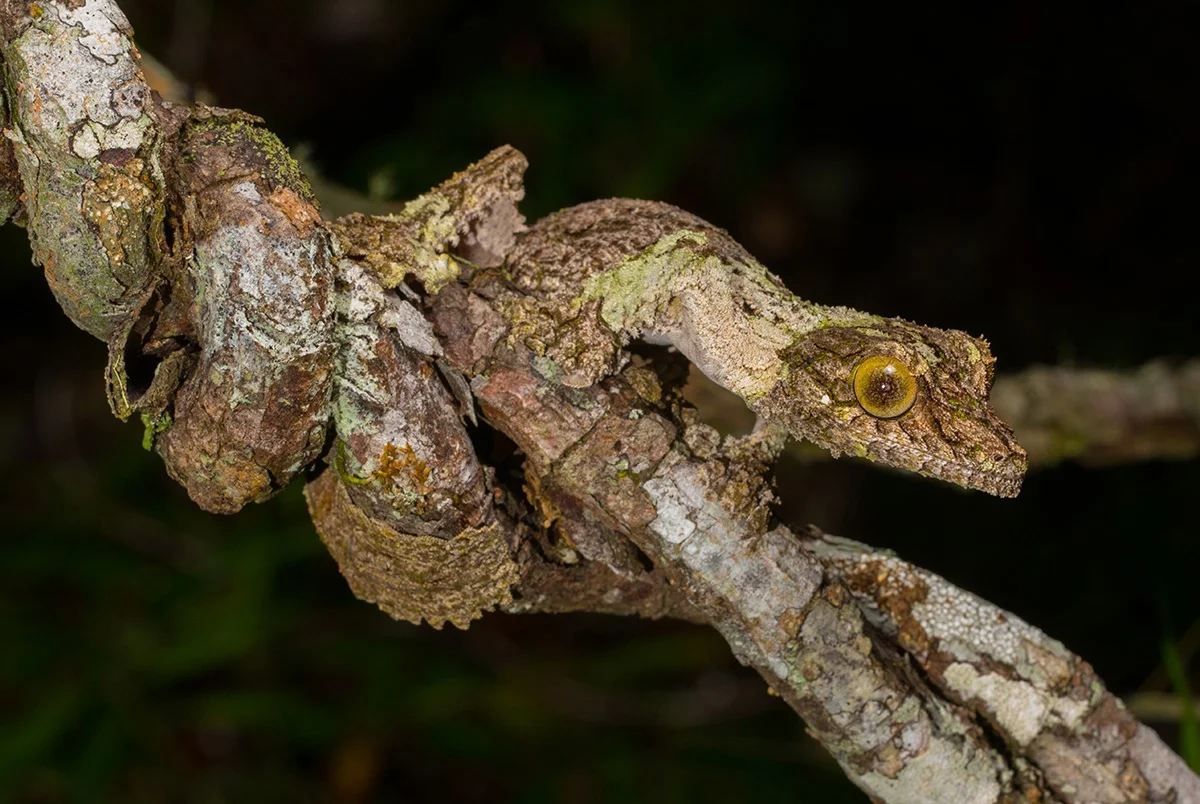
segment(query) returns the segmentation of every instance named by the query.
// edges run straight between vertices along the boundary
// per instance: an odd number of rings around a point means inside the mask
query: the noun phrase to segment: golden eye
[[[856,398],[861,407],[872,416],[885,419],[897,417],[907,412],[912,406],[916,397],[916,381],[908,367],[896,359],[888,356],[874,356],[863,359],[855,368],[851,378]]]

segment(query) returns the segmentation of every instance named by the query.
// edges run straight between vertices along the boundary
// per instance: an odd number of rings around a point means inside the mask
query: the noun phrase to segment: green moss
[[[627,457],[621,457],[613,466],[615,472],[614,477],[611,482],[615,485],[622,480],[631,480],[635,483],[640,486],[643,481],[641,474],[633,470]]]
[[[157,435],[169,429],[174,422],[169,412],[164,412],[156,416],[146,413],[141,414],[141,418],[144,428],[142,443],[143,449],[151,452]]]
[[[346,468],[346,446],[345,442],[339,439],[337,443],[334,462],[334,469],[343,482],[355,485],[364,485],[370,483],[373,478],[367,477],[360,477],[353,474]]]
[[[544,378],[551,382],[557,382],[561,377],[563,372],[556,362],[549,357],[542,355],[538,355],[533,357],[532,364],[533,368]]]
[[[287,148],[275,134],[251,119],[232,115],[209,117],[192,121],[188,128],[188,135],[202,135],[211,133],[215,142],[230,148],[249,147],[257,155],[262,166],[264,178],[272,185],[285,187],[296,192],[313,204],[317,204],[316,196],[302,170]],[[185,153],[185,159],[190,158],[192,154]]]

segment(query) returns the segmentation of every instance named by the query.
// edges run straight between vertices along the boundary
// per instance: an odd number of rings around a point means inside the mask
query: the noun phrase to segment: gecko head
[[[860,323],[820,328],[800,337],[784,356],[789,373],[757,406],[765,416],[781,421],[794,433],[838,454],[856,455],[1003,497],[1017,496],[1027,465],[1026,452],[1016,443],[1011,430],[987,403],[995,363],[986,342],[958,331],[922,327],[898,319],[871,318]]]

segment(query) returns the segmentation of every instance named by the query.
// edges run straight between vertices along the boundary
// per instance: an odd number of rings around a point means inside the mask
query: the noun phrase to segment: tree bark
[[[766,422],[746,437],[720,437],[681,396],[687,363],[678,357],[633,358],[593,311],[554,302],[553,288],[515,290],[504,268],[515,247],[532,248],[519,209],[525,159],[503,147],[390,216],[322,220],[306,179],[276,137],[245,113],[164,103],[147,86],[128,24],[113,0],[2,1],[5,138],[0,154],[0,215],[28,228],[36,261],[71,320],[108,344],[107,390],[117,416],[141,415],[149,442],[200,507],[225,514],[270,496],[303,473],[313,522],[356,595],[400,619],[465,627],[484,611],[587,611],[679,617],[712,625],[801,717],[853,782],[877,800],[891,802],[1200,802],[1200,779],[1105,689],[1088,664],[1029,624],[894,556],[811,530],[799,535],[771,521],[769,469],[787,434]],[[537,253],[546,271],[619,248],[645,220],[617,205],[607,211],[605,236],[587,255],[551,240]],[[728,364],[703,367],[719,377]]]

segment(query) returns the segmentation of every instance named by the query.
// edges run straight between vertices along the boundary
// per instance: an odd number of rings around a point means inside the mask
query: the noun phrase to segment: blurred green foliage
[[[364,192],[409,198],[505,141],[529,155],[529,217],[594,197],[626,195],[668,199],[726,227],[806,297],[988,334],[1005,370],[1041,360],[1124,366],[1157,356],[1200,353],[1195,311],[1198,248],[1187,203],[1196,156],[1194,31],[1168,11],[1137,7],[1102,14],[1085,6],[871,7],[829,3],[545,1],[516,8],[443,0],[122,0],[143,47],[225,104],[263,115],[288,144],[305,144],[328,176]],[[465,633],[400,625],[352,598],[309,524],[298,489],[225,520],[200,513],[140,447],[141,431],[115,423],[102,403],[102,347],[71,327],[52,300],[18,229],[0,231],[13,309],[0,321],[10,367],[0,402],[0,490],[0,802],[437,801],[689,802],[862,801],[795,718],[703,628],[596,617],[488,617]],[[1198,466],[1153,464],[1100,471],[1069,467],[1032,477],[1018,501],[993,500],[844,461],[779,469],[780,518],[889,546],[1037,624],[1092,661],[1118,694],[1138,689],[1160,661],[1158,634],[1200,619],[1193,577],[1200,549],[1188,502],[1200,481]],[[1162,596],[1180,621],[1164,624],[1155,600]],[[1183,690],[1185,655],[1171,678]]]
[[[1162,662],[1165,673],[1180,704],[1181,712],[1179,723],[1179,753],[1193,771],[1200,773],[1200,722],[1198,722],[1194,698],[1188,676],[1187,664],[1182,656],[1179,643],[1171,636],[1164,636],[1162,644]]]
[[[394,622],[351,597],[312,530],[297,486],[271,503],[226,520],[195,512],[140,449],[133,430],[107,425],[99,408],[88,451],[52,461],[22,482],[8,465],[5,478],[22,485],[26,504],[9,523],[0,570],[0,612],[5,646],[0,663],[0,801],[237,801],[500,800],[513,801],[702,800],[715,793],[730,801],[790,801],[797,776],[839,790],[845,784],[818,749],[802,740],[800,724],[751,675],[732,666],[722,640],[702,629],[663,623],[631,631],[609,618],[488,618],[468,632],[436,632]],[[85,386],[58,392],[92,396]]]

